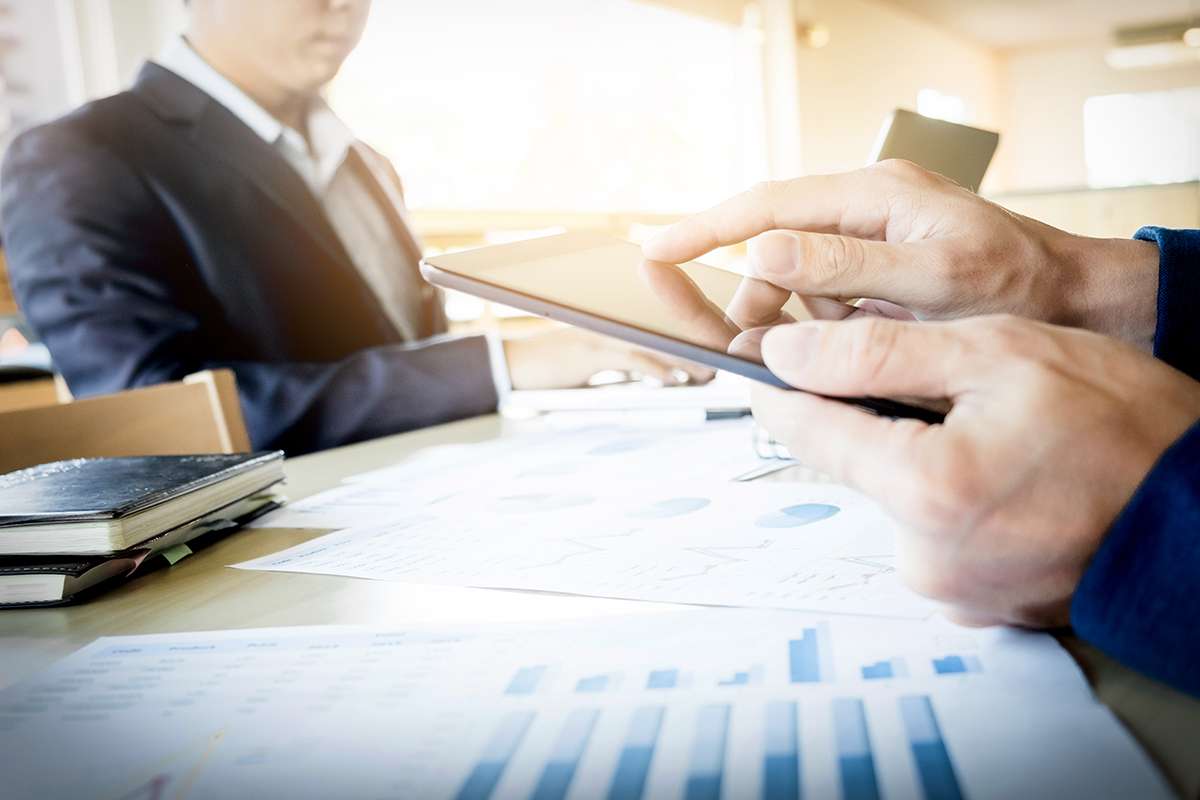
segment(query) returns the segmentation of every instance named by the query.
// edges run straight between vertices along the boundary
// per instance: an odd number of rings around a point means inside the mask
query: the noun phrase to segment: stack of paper
[[[1051,636],[1005,629],[969,630],[946,623],[930,602],[903,588],[897,572],[896,523],[864,496],[830,483],[739,482],[764,466],[750,448],[750,425],[744,422],[657,429],[606,426],[539,432],[491,443],[436,448],[302,502],[265,523],[341,529],[237,568],[424,583],[525,589],[738,608],[688,608],[660,603],[661,612],[551,625],[408,630],[315,628],[102,639],[28,682],[0,693],[0,746],[6,757],[5,796],[213,797],[699,798],[957,798],[1168,797],[1168,788]]]

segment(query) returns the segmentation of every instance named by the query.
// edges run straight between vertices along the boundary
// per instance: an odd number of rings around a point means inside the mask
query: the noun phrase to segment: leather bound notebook
[[[257,493],[282,480],[282,452],[248,454],[106,458],[62,461],[0,475],[0,555],[106,555],[131,548],[153,537]]]
[[[171,566],[192,553],[216,543],[252,520],[280,506],[280,498],[267,491],[238,501],[210,514],[154,537],[135,548],[106,556],[0,556],[0,608],[42,607],[74,603],[116,586],[126,580],[162,567]]]

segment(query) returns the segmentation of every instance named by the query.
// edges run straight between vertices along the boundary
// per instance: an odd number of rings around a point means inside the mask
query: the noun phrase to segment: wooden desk
[[[626,601],[382,582],[327,576],[253,572],[229,569],[227,565],[274,552],[317,536],[319,532],[281,529],[242,532],[169,568],[149,575],[85,605],[71,608],[0,612],[0,686],[19,679],[101,636],[313,624],[467,622],[557,619],[632,613],[652,613],[657,605]],[[1200,797],[1200,702],[1126,670],[1085,644],[1069,638],[1064,642],[1084,667],[1100,696],[1127,723],[1185,798]],[[287,462],[288,494],[295,500],[336,485],[343,477],[396,462],[417,449],[437,444],[486,440],[520,428],[519,424],[489,416],[295,459]]]
[[[45,378],[4,383],[0,383],[0,412],[11,411],[53,405],[58,402],[55,381],[51,378]]]
[[[5,256],[2,250],[0,250],[0,316],[10,316],[18,313],[17,305],[11,289],[7,274],[7,269]]]

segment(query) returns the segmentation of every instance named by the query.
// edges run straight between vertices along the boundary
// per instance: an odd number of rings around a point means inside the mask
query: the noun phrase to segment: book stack
[[[245,454],[81,459],[51,463],[0,475],[0,607],[57,605],[74,602],[161,563],[171,564],[280,504],[270,489],[283,480],[283,452]]]

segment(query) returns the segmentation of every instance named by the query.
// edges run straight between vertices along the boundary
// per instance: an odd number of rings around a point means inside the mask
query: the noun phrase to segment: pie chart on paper
[[[493,506],[495,510],[504,513],[532,513],[562,510],[591,504],[595,499],[589,495],[536,493],[505,496],[498,499]]]
[[[605,443],[592,448],[588,451],[588,455],[599,456],[618,455],[639,450],[651,444],[651,440],[643,438],[627,438]]]
[[[788,528],[804,526],[827,519],[839,513],[840,508],[834,505],[818,503],[806,503],[786,507],[782,509],[768,513],[758,518],[755,523],[757,527],[768,528]]]
[[[641,509],[629,513],[628,517],[640,519],[658,519],[682,516],[707,507],[711,502],[708,498],[698,497],[680,497],[660,501]]]

